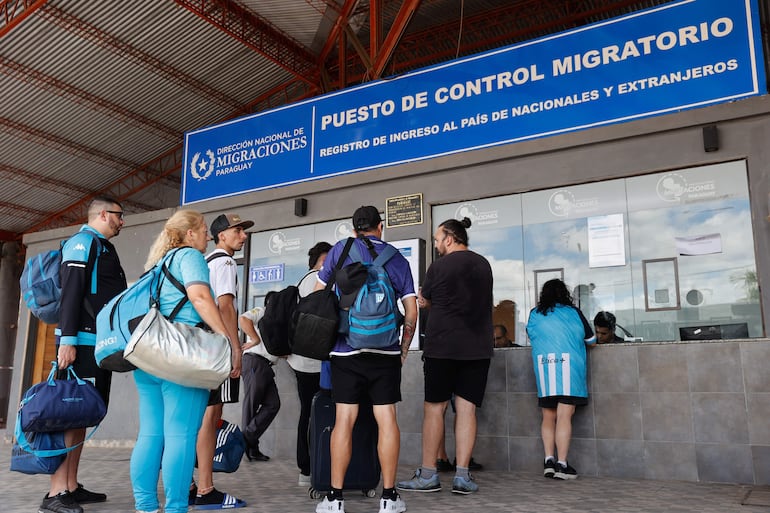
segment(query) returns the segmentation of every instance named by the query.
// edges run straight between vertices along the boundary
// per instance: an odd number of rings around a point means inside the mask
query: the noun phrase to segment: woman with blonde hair
[[[157,493],[159,474],[162,467],[163,481],[166,498],[165,513],[185,513],[188,509],[188,492],[194,468],[196,438],[208,400],[209,390],[184,386],[159,378],[138,369],[133,372],[139,398],[139,434],[131,457],[130,472],[137,513],[157,513],[160,508]],[[151,247],[145,269],[166,263],[172,276],[185,286],[187,300],[173,320],[195,326],[203,322],[215,332],[227,336],[227,330],[212,295],[209,283],[209,271],[204,255],[209,238],[203,215],[193,210],[179,210],[171,216]],[[160,312],[167,316],[186,296],[168,280],[163,279],[160,292]]]

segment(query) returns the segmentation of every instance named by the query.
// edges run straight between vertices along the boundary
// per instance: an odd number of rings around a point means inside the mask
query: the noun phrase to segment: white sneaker
[[[344,500],[337,500],[329,501],[327,497],[324,497],[323,501],[319,503],[316,508],[316,513],[344,513]]]
[[[401,499],[400,495],[397,495],[395,500],[380,498],[380,508],[379,513],[402,513],[406,511],[406,506],[405,502]]]
[[[310,486],[311,484],[311,476],[300,473],[299,476],[298,481],[298,485],[301,486]]]

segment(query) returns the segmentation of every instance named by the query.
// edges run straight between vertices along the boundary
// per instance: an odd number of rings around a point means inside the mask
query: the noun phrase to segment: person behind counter
[[[625,342],[623,338],[616,335],[615,331],[617,324],[615,315],[609,312],[601,311],[593,318],[594,328],[597,341],[598,344],[615,343],[620,343]]]

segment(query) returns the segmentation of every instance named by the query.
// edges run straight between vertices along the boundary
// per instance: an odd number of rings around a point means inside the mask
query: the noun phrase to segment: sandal
[[[205,510],[226,509],[241,508],[246,506],[246,502],[229,494],[213,489],[212,491],[204,495],[196,495],[195,504],[194,508],[197,510]]]

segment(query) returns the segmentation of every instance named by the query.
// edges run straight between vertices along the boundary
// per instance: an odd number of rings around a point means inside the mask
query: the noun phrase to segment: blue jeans
[[[156,377],[137,369],[134,373],[139,399],[139,432],[136,444],[131,456],[130,471],[136,509],[140,511],[153,511],[160,508],[157,493],[160,470],[162,466],[164,488],[166,497],[165,513],[186,513],[188,509],[188,492],[193,473],[196,451],[196,440],[208,399],[209,390],[182,386]]]

